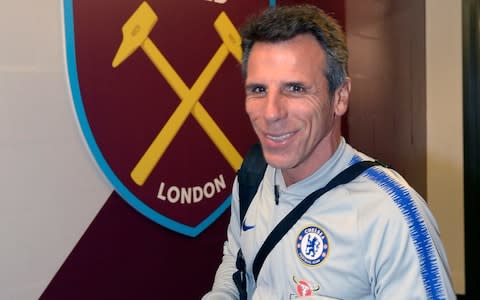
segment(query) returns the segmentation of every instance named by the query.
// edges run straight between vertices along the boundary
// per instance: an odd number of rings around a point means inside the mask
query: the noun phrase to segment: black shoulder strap
[[[247,153],[241,166],[239,171],[237,172],[237,176],[239,185],[240,219],[240,224],[242,223],[247,210],[251,202],[257,191],[259,185],[263,178],[267,164],[264,158],[260,144],[257,143],[253,145]]]
[[[315,191],[309,195],[292,210],[273,230],[266,239],[256,256],[254,260],[252,269],[255,280],[256,281],[261,268],[266,258],[272,249],[316,200],[325,193],[337,186],[343,184],[348,183],[369,168],[373,166],[380,165],[386,166],[382,163],[377,161],[362,161],[348,167],[340,173],[322,188]]]

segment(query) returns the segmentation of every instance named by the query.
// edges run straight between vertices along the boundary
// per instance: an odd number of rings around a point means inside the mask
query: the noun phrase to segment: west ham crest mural
[[[75,110],[83,134],[94,159],[105,176],[122,198],[141,214],[164,227],[188,236],[197,236],[221,215],[229,206],[232,183],[246,151],[255,139],[244,110],[244,93],[240,71],[241,49],[238,28],[250,13],[275,4],[264,1],[227,1],[185,0],[115,1],[64,1],[68,73]]]

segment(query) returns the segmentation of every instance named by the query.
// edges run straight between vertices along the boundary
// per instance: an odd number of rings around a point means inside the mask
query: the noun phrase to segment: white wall
[[[60,0],[51,1],[23,0],[19,1],[0,1],[0,82],[0,278],[0,299],[34,299],[38,298],[110,194],[112,190],[97,170],[84,143],[76,123],[67,84],[63,48],[63,20]]]
[[[463,120],[462,67],[462,1],[442,0],[426,0],[426,65],[427,85],[426,89],[427,99],[427,193],[430,206],[439,224],[441,232],[441,237],[445,244],[456,292],[465,294],[464,238],[463,155]]]

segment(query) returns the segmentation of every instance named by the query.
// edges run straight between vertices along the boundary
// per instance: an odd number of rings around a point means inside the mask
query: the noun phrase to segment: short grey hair
[[[325,70],[325,75],[327,79],[329,88],[329,95],[332,96],[336,89],[343,84],[347,76],[348,58],[348,51],[346,45],[344,33],[336,20],[328,15],[318,7],[311,5],[296,5],[292,6],[279,6],[266,9],[261,14],[251,17],[241,29],[242,45],[243,54],[242,61],[242,74],[245,79],[248,71],[247,65],[251,50],[256,41],[274,43],[288,40],[302,34],[310,34],[314,36],[326,53],[327,61],[327,70]]]

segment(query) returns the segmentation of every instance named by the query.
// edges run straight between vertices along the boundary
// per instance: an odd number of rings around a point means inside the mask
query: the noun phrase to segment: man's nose
[[[287,100],[280,92],[276,91],[270,91],[267,96],[264,109],[264,116],[267,121],[273,122],[281,119],[287,116]]]

